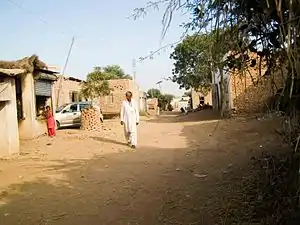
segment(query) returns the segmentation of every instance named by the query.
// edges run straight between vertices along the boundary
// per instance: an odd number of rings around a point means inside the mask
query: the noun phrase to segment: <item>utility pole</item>
[[[134,58],[132,63],[133,71],[133,80],[136,81],[136,59]]]
[[[161,89],[162,80],[161,80],[156,83],[156,84],[162,95],[162,87]]]
[[[59,81],[59,87],[58,91],[57,98],[56,106],[59,107],[59,102],[60,94],[62,87],[62,82],[64,78],[65,72],[68,64],[69,58],[70,57],[73,46],[74,45],[75,37],[72,37],[71,45],[70,46],[67,56],[65,64],[61,75]]]

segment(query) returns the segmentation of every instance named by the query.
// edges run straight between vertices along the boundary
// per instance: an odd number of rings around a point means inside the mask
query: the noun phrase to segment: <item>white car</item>
[[[56,128],[58,129],[64,127],[76,127],[81,125],[81,111],[84,109],[93,105],[94,108],[100,112],[101,117],[101,121],[103,122],[103,118],[102,113],[100,107],[90,102],[75,102],[71,103],[65,104],[57,108],[55,114]]]

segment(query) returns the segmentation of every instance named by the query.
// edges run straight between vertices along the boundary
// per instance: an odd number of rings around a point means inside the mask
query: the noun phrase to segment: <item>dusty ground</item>
[[[36,140],[22,142],[22,155],[12,159],[0,160],[0,224],[7,225],[81,225],[85,224],[94,225],[102,224],[123,225],[164,225],[187,225],[234,224],[231,217],[238,216],[232,212],[232,205],[241,192],[240,184],[248,176],[251,165],[251,157],[259,155],[262,150],[280,146],[281,141],[274,132],[275,122],[269,119],[257,120],[234,119],[217,121],[208,110],[182,117],[164,116],[159,119],[142,121],[139,127],[139,145],[136,152],[129,152],[124,143],[123,131],[117,120],[105,121],[104,130],[101,134],[93,134],[74,129],[59,130],[56,139],[42,137]]]

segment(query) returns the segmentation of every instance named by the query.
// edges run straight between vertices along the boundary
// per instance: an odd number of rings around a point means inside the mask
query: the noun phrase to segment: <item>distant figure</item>
[[[47,120],[48,136],[53,137],[56,135],[55,120],[52,113],[50,106],[46,106],[46,110],[45,115]]]
[[[121,125],[124,125],[124,129],[125,137],[127,142],[132,148],[136,148],[137,142],[137,126],[139,123],[139,111],[138,107],[136,103],[132,98],[132,92],[128,91],[127,93],[126,91],[126,99],[122,103],[120,116],[121,120]]]

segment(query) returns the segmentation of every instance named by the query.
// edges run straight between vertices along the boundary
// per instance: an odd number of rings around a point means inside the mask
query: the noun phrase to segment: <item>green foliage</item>
[[[163,95],[167,102],[168,103],[169,103],[174,99],[174,95],[170,94],[167,94]]]
[[[173,111],[174,109],[172,105],[170,104],[169,103],[167,107],[168,111]]]
[[[158,108],[159,106],[162,110],[166,110],[167,107],[170,103],[173,100],[174,96],[170,94],[165,94],[163,95],[159,89],[152,88],[147,91],[147,95],[151,98],[157,98],[158,100]]]
[[[186,97],[188,96],[191,97],[191,91],[188,91],[184,93],[183,96]]]
[[[158,98],[162,95],[160,90],[155,88],[151,88],[153,89],[149,89],[147,92],[148,97],[153,98]]]
[[[197,89],[209,89],[211,85],[211,79],[212,77],[210,52],[210,48],[212,41],[211,36],[202,34],[204,35],[194,35],[186,37],[183,41],[176,46],[173,52],[169,57],[174,60],[174,67],[172,81],[179,84],[180,88],[190,89],[191,87]]]
[[[100,96],[102,96],[109,95],[111,90],[109,87],[108,81],[103,81],[97,80],[99,81],[93,81],[89,80],[83,84],[81,90],[81,94],[86,98],[91,98],[92,100]]]
[[[132,79],[130,75],[125,74],[124,70],[119,66],[117,65],[108,65],[110,66],[102,67],[95,67],[93,72],[89,73],[87,77],[87,81],[91,80],[92,81],[104,80],[121,79]]]

